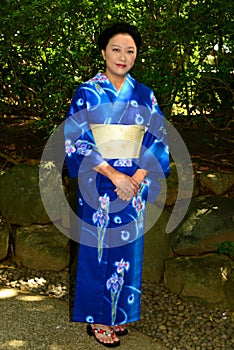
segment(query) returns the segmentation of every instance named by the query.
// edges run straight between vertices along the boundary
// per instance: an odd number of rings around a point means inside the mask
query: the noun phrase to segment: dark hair
[[[111,38],[116,35],[122,33],[122,34],[126,33],[130,35],[133,39],[136,45],[137,49],[137,51],[139,51],[141,43],[141,36],[136,27],[127,23],[123,22],[122,22],[114,24],[110,27],[106,28],[100,35],[98,39],[98,45],[100,50],[105,50],[108,43]]]

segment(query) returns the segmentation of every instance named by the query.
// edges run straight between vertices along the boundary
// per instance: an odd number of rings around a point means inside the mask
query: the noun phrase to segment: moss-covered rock
[[[164,282],[167,288],[185,300],[190,301],[194,301],[206,304],[210,306],[212,305],[226,307],[234,311],[234,301],[233,297],[234,283],[234,261],[227,256],[215,254],[211,254],[203,257],[182,257],[167,259],[165,262]]]
[[[17,258],[22,264],[24,266],[31,269],[44,270],[49,270],[60,271],[67,267],[69,263],[69,242],[68,238],[58,231],[53,225],[49,224],[50,225],[34,225],[21,227],[16,230],[15,241],[15,254]]]

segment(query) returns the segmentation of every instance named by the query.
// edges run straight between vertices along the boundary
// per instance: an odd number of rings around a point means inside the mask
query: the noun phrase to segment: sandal
[[[115,333],[117,337],[119,336],[123,336],[128,334],[128,329],[127,329],[125,324],[123,325],[117,325],[113,327],[112,328],[112,329]]]
[[[99,340],[96,336],[96,334],[101,334],[112,338],[113,339],[116,333],[112,329],[111,331],[105,330],[98,328],[92,328],[92,327],[89,323],[87,326],[87,334],[90,336],[94,336],[96,341],[102,345],[106,347],[116,347],[120,345],[120,341],[115,341],[112,343],[105,343]]]

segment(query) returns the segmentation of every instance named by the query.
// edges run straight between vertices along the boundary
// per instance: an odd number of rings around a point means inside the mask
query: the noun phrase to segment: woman
[[[144,223],[146,200],[155,201],[159,191],[159,183],[156,178],[167,176],[169,172],[169,157],[165,130],[163,124],[163,116],[151,89],[136,81],[129,73],[135,62],[141,43],[141,36],[135,27],[125,23],[118,23],[104,30],[99,37],[99,46],[106,65],[105,73],[99,73],[93,78],[79,86],[74,96],[67,116],[65,128],[66,161],[71,177],[78,177],[79,188],[78,193],[79,240],[80,244],[79,249],[74,305],[73,322],[87,322],[87,333],[93,335],[97,341],[105,346],[114,347],[120,344],[119,336],[127,334],[126,323],[137,321],[140,317],[141,285]]]

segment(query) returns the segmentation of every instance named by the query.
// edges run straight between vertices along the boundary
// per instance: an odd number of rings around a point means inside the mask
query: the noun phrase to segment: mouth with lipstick
[[[124,64],[117,64],[116,63],[117,67],[122,68],[126,68],[126,65]]]

